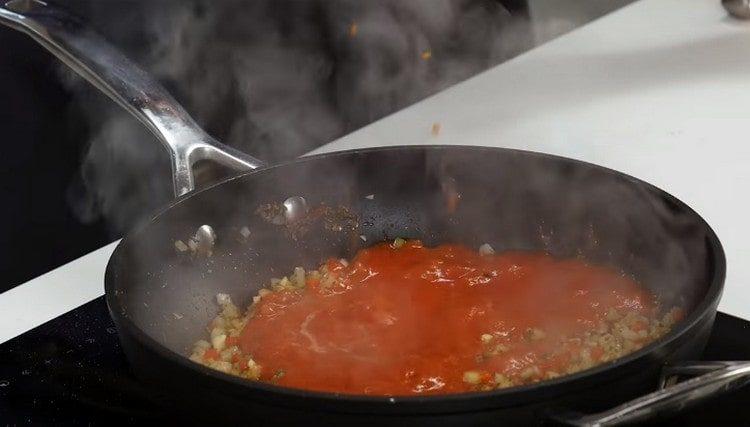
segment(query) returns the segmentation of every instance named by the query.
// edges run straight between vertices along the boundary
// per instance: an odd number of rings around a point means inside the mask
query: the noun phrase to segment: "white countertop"
[[[745,216],[750,207],[750,171],[745,165],[750,159],[750,146],[744,142],[750,123],[750,22],[738,22],[727,17],[718,0],[641,0],[323,147],[315,153],[362,147],[410,144],[455,144],[501,146],[553,153],[597,163],[629,173],[665,189],[693,207],[713,226],[725,248],[728,264],[726,288],[719,310],[750,319],[750,261],[750,249],[743,244],[750,239],[750,228],[745,226]],[[109,245],[0,295],[0,343],[103,294],[104,268],[114,245]],[[439,136],[433,136],[430,129],[435,122],[441,125]],[[28,300],[36,303],[34,311],[25,309]]]
[[[725,292],[719,308],[728,313],[750,319],[750,244],[750,227],[746,226],[750,200],[750,22],[730,19],[718,0],[642,0],[604,17],[384,119],[318,149],[314,153],[364,147],[409,144],[454,144],[499,146],[546,152],[593,162],[631,174],[668,191],[694,208],[715,229],[726,251],[728,269]],[[437,138],[431,134],[431,126],[437,121],[442,126]]]

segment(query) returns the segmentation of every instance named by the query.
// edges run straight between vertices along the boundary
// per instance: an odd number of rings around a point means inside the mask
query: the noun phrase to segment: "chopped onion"
[[[196,342],[194,346],[194,349],[199,349],[204,351],[210,348],[212,346],[211,345],[208,341],[204,340],[200,340]]]
[[[481,376],[479,372],[475,371],[465,371],[463,375],[463,381],[470,384],[479,384],[481,380]]]
[[[218,293],[216,296],[217,302],[218,304],[223,306],[224,305],[231,304],[231,298],[228,294],[222,293]]]
[[[538,367],[536,366],[531,366],[521,371],[520,376],[522,379],[527,380],[530,378],[540,375],[540,371]]]
[[[214,362],[214,368],[218,370],[223,372],[228,373],[230,372],[232,368],[232,364],[230,362],[226,361],[216,361],[218,362]]]
[[[306,283],[305,276],[305,270],[301,267],[294,267],[293,281],[296,287],[304,287]]]
[[[211,339],[212,347],[215,349],[220,351],[224,349],[226,341],[227,336],[226,335],[222,333],[222,334],[214,336]]]
[[[248,359],[247,363],[247,367],[250,369],[256,369],[260,367],[253,359]]]
[[[247,364],[247,368],[246,373],[249,378],[258,379],[262,370],[260,365],[255,362],[252,358],[249,358]]]

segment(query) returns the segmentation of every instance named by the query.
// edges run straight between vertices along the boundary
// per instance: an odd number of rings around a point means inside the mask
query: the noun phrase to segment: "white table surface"
[[[511,147],[557,154],[597,163],[629,173],[665,189],[693,207],[712,225],[725,247],[728,264],[727,283],[719,310],[750,319],[750,251],[750,229],[744,225],[750,202],[750,170],[745,166],[750,158],[750,145],[746,142],[750,121],[750,22],[738,22],[727,17],[718,0],[641,0],[323,147],[314,153],[362,147],[410,144],[455,144]],[[0,343],[103,294],[104,271],[113,243],[0,295]],[[442,124],[439,136],[433,136],[430,129],[435,122]],[[34,310],[27,309],[33,300]]]

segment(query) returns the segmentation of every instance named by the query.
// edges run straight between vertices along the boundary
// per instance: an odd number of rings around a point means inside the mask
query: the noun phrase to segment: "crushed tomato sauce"
[[[347,266],[333,259],[327,262],[327,274],[336,279],[324,287],[320,281],[309,281],[304,288],[272,292],[258,300],[238,338],[239,349],[263,368],[258,379],[285,386],[320,391],[356,394],[387,395],[438,394],[477,390],[487,383],[491,388],[550,378],[570,371],[579,360],[588,332],[605,329],[613,312],[653,318],[657,306],[654,296],[630,278],[614,270],[571,259],[561,260],[540,252],[506,252],[486,256],[461,245],[445,244],[431,248],[411,239],[399,247],[385,243],[361,250]],[[586,347],[585,359],[594,364],[607,359],[605,348],[595,345]],[[630,331],[636,349],[654,337],[639,331],[638,320]]]

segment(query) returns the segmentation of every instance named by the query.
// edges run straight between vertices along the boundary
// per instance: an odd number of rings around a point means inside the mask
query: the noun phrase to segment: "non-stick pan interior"
[[[610,265],[634,277],[656,293],[666,306],[678,305],[690,310],[705,296],[714,270],[715,236],[698,215],[674,198],[649,185],[619,173],[584,163],[545,155],[501,149],[458,147],[409,147],[342,153],[309,158],[242,176],[186,198],[128,237],[113,258],[108,276],[111,308],[126,316],[151,337],[177,353],[187,354],[193,341],[205,336],[207,325],[217,312],[216,293],[229,293],[241,307],[271,278],[286,275],[296,266],[315,267],[329,256],[348,257],[360,248],[397,237],[421,238],[429,245],[456,241],[475,248],[486,242],[499,250],[543,250],[560,257],[582,257],[593,263]],[[356,216],[356,224],[349,218],[341,224],[321,219],[310,221],[305,230],[270,223],[257,212],[260,205],[284,202],[289,196],[304,196],[312,209],[323,203],[334,210],[343,205]],[[175,240],[187,241],[203,223],[214,227],[218,239],[211,256],[176,250]],[[246,239],[241,232],[244,226],[250,232]]]

